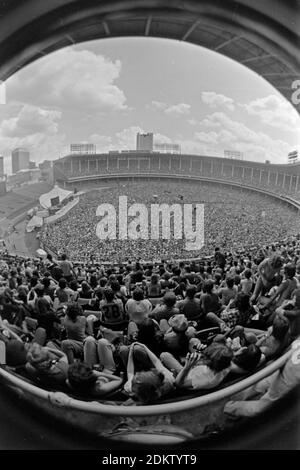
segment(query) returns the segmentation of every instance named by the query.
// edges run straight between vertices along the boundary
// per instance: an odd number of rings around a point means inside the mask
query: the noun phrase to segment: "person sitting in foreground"
[[[65,330],[67,338],[61,342],[61,346],[62,350],[66,355],[68,359],[69,364],[73,364],[75,356],[77,359],[83,354],[84,348],[83,344],[86,337],[90,334],[92,334],[92,327],[90,323],[84,315],[81,306],[75,302],[68,304],[65,317],[61,320]]]
[[[300,340],[297,340],[292,343],[292,353],[283,367],[277,370],[270,376],[264,379],[235,396],[233,400],[228,401],[225,405],[224,409],[224,413],[237,417],[250,417],[255,416],[268,409],[277,401],[285,396],[289,392],[300,384]]]
[[[174,389],[174,384],[175,380],[173,375],[162,363],[158,357],[143,344],[136,342],[130,346],[129,351],[125,351],[123,359],[125,363],[127,355],[127,381],[124,386],[125,391],[138,400],[139,404],[148,404],[167,394]]]
[[[64,385],[67,378],[68,364],[68,360],[66,355],[58,349],[49,347],[43,347],[36,343],[32,343],[28,351],[27,356],[26,370],[29,376],[34,379],[38,379],[43,384],[47,386],[55,387]]]
[[[221,321],[225,322],[228,327],[232,328],[237,325],[244,326],[249,325],[251,319],[256,313],[249,301],[250,299],[249,295],[242,292],[237,294],[236,299],[232,299],[224,310],[220,313],[220,325]]]
[[[300,334],[300,288],[298,288],[293,292],[291,301],[287,301],[276,309],[276,314],[282,316],[286,317],[289,321],[290,326],[290,330],[289,332],[291,340],[295,340]]]
[[[144,292],[140,287],[136,287],[132,294],[132,298],[128,300],[126,304],[125,309],[129,317],[130,323],[134,323],[137,325],[147,318],[148,318],[152,310],[152,305],[149,300],[144,298]]]
[[[254,291],[249,301],[253,304],[255,304],[260,294],[265,295],[265,293],[269,291],[276,281],[276,276],[280,271],[283,265],[283,260],[281,256],[274,254],[270,258],[266,258],[259,264],[258,269],[258,273],[259,275],[255,286]]]
[[[277,356],[281,353],[285,346],[287,346],[289,339],[289,321],[285,316],[277,315],[274,319],[273,324],[268,330],[265,334],[258,338],[257,344],[266,358],[268,360]]]
[[[176,306],[179,310],[181,314],[185,315],[185,317],[189,320],[199,320],[201,316],[201,304],[199,299],[195,297],[197,291],[196,286],[192,285],[194,286],[189,286],[186,291],[186,295],[185,299],[177,302]]]
[[[162,353],[160,357],[164,365],[177,374],[175,384],[177,387],[192,390],[200,390],[211,389],[219,385],[231,370],[231,361],[233,357],[233,352],[224,344],[214,342],[200,353],[195,352],[187,354],[185,365],[183,367],[170,353]]]
[[[296,269],[295,265],[289,263],[285,266],[284,271],[284,279],[278,288],[275,293],[268,298],[264,298],[260,299],[260,303],[263,303],[263,305],[260,309],[262,313],[262,318],[266,323],[267,326],[270,326],[276,314],[276,309],[282,305],[285,300],[290,300],[293,293],[297,287],[297,281],[295,277]]]
[[[68,373],[67,384],[72,390],[85,396],[98,397],[104,396],[117,390],[120,388],[123,382],[123,378],[115,375],[96,371],[90,366],[84,362],[77,361],[69,366]]]
[[[176,301],[176,296],[173,291],[169,291],[165,293],[161,304],[156,306],[149,315],[151,319],[152,318],[154,318],[159,324],[161,321],[165,321],[167,326],[166,326],[168,329],[167,321],[174,315],[179,314],[179,309],[175,307]]]
[[[165,332],[163,340],[163,346],[164,350],[171,353],[179,360],[185,356],[189,350],[189,344],[191,339],[195,337],[196,331],[194,327],[189,325],[187,318],[183,314],[179,314],[171,317],[168,323],[169,327],[167,331]]]
[[[256,368],[264,362],[265,358],[260,349],[256,344],[250,344],[249,346],[240,348],[234,355],[232,362],[231,368],[231,372],[238,374],[245,374],[250,372],[254,372]]]

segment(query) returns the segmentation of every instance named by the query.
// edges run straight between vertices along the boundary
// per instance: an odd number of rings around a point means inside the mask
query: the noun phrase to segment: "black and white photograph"
[[[0,0],[0,452],[7,451],[13,460],[27,451],[42,452],[44,464],[58,464],[61,451],[71,451],[69,464],[132,467],[148,465],[199,466],[218,457],[214,451],[249,451],[300,450],[300,0]]]

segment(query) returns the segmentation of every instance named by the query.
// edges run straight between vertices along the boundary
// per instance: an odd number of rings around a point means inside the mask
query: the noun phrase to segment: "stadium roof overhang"
[[[33,0],[1,0],[0,5],[0,79],[4,80],[21,68],[46,54],[72,44],[94,39],[128,36],[143,36],[165,38],[188,42],[205,47],[225,55],[255,71],[269,82],[278,90],[300,111],[300,105],[292,100],[293,90],[292,83],[300,79],[300,0],[197,0],[53,0],[49,1]]]

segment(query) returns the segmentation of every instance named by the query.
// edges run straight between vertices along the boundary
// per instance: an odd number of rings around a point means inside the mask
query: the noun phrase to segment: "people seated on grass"
[[[104,297],[99,303],[101,314],[100,321],[102,325],[113,330],[118,331],[122,330],[126,327],[128,322],[127,315],[125,314],[122,300],[116,297],[111,287],[106,287],[103,292]]]
[[[242,292],[237,294],[236,299],[231,299],[229,303],[224,310],[222,310],[219,317],[221,321],[225,322],[227,327],[232,328],[237,325],[244,326],[249,326],[252,319],[256,312],[250,304],[250,299],[249,295]]]
[[[123,308],[124,308],[127,301],[127,294],[126,289],[124,285],[122,287],[121,285],[117,279],[115,279],[111,281],[110,286],[113,292],[116,299],[120,299],[122,302]]]
[[[61,346],[62,350],[66,355],[68,359],[69,364],[73,363],[75,358],[81,358],[83,355],[83,345],[85,338],[89,335],[93,334],[93,328],[91,324],[83,314],[81,306],[74,302],[69,304],[68,304],[65,317],[62,320],[62,324],[65,330],[66,338],[61,342]]]
[[[188,321],[186,317],[182,314],[178,314],[171,317],[168,322],[169,328],[165,332],[163,338],[163,350],[167,351],[173,355],[178,361],[182,361],[185,357],[189,350],[190,340],[195,337],[196,331],[195,326],[190,326]]]
[[[26,371],[29,377],[38,381],[43,385],[53,388],[64,386],[66,381],[68,370],[68,360],[66,355],[60,350],[54,347],[42,346],[36,343],[32,343],[28,351],[27,356]]]
[[[232,276],[228,276],[225,281],[225,284],[218,291],[219,296],[223,305],[227,306],[229,304],[230,300],[234,300],[235,299],[238,292],[238,288],[235,284],[235,278]]]
[[[291,346],[291,353],[285,364],[279,369],[269,376],[231,398],[225,405],[224,409],[224,413],[233,417],[252,417],[257,415],[268,409],[278,401],[294,389],[300,385],[300,340],[295,340]]]
[[[35,290],[35,289],[38,284],[38,277],[34,276],[33,275],[30,279],[29,284],[29,291],[27,295],[27,303],[30,309],[33,310],[34,310],[36,297],[37,297]]]
[[[289,343],[290,339],[289,330],[289,321],[284,315],[276,314],[272,326],[269,327],[266,333],[258,337],[257,346],[259,346],[262,352],[266,358],[268,360],[273,358],[279,356],[284,349]]]
[[[219,298],[218,294],[214,291],[214,282],[212,279],[208,279],[204,284],[203,293],[200,298],[201,306],[202,312],[203,310],[204,315],[206,315],[210,312],[217,314],[222,310],[222,305]]]
[[[189,285],[188,280],[184,277],[180,277],[176,286],[173,290],[178,300],[181,300],[185,298],[186,296],[186,292]],[[174,275],[173,280],[176,279],[177,276],[175,276]]]
[[[44,339],[42,340],[40,339],[42,346],[47,341],[60,338],[61,323],[59,317],[43,294],[43,286],[37,286],[35,290],[36,290],[37,297],[35,303],[35,308],[32,314],[36,321],[36,329],[43,329],[45,332]],[[27,317],[28,326],[30,326],[30,323]],[[38,337],[40,338],[44,336],[43,335]]]
[[[176,375],[175,383],[178,388],[182,388],[190,390],[208,390],[217,387],[229,373],[231,369],[231,363],[233,356],[232,350],[225,345],[220,343],[214,342],[201,352],[202,353],[195,352],[187,354],[185,364],[183,365],[178,361],[169,352],[163,352],[160,357],[161,361],[168,369],[173,371]]]
[[[300,334],[300,289],[299,287],[292,293],[292,299],[287,301],[283,302],[281,306],[276,309],[276,315],[282,316],[282,315],[288,319],[290,326],[289,334],[291,340],[296,339]]]
[[[63,275],[64,278],[69,282],[71,281],[74,275],[73,265],[71,261],[67,259],[67,255],[65,253],[61,255],[61,261],[58,262],[60,268],[61,268]]]
[[[243,271],[243,273],[241,281],[241,292],[245,293],[243,294],[251,295],[253,287],[252,273],[251,269],[247,268]]]
[[[175,380],[173,375],[162,363],[158,357],[143,344],[135,342],[129,348],[122,351],[122,358],[124,363],[127,363],[127,381],[124,386],[124,390],[137,401],[137,404],[150,404],[156,401],[160,398],[167,395],[174,389]]]
[[[231,372],[240,375],[252,373],[265,361],[265,357],[262,353],[261,349],[259,348],[257,344],[250,344],[250,345],[242,347],[235,352],[232,361],[231,368]]]
[[[159,356],[163,349],[163,334],[160,330],[158,324],[154,319],[147,318],[136,326],[135,334],[126,335],[124,331],[115,331],[105,328],[100,329],[101,338],[97,339],[91,336],[87,337],[84,343],[84,354],[85,362],[92,366],[97,365],[105,372],[111,373],[115,373],[117,369],[124,369],[124,361],[123,361],[120,353],[125,354],[124,351],[127,351],[131,342],[136,341],[144,344],[155,354]]]
[[[62,306],[74,300],[75,292],[71,289],[68,286],[67,282],[65,278],[60,278],[58,282],[58,287],[55,291],[54,309],[55,308],[57,310]]]
[[[94,296],[94,292],[90,285],[85,281],[82,281],[81,286],[81,287],[78,291],[78,297],[82,299],[86,299],[91,300]]]
[[[297,280],[295,277],[296,269],[295,265],[288,263],[284,268],[284,278],[282,282],[277,289],[273,294],[266,298],[260,298],[259,302],[261,306],[260,309],[262,313],[262,318],[266,323],[267,327],[271,324],[275,316],[275,312],[276,308],[280,307],[285,300],[290,300],[293,292],[294,292],[298,285]]]
[[[249,269],[254,283],[257,275],[257,267],[266,258],[264,273],[273,256],[271,248],[257,247],[240,254],[234,250],[225,254],[226,262],[223,270],[213,260],[202,258],[197,262],[160,261],[151,265],[140,261],[136,263],[127,262],[106,266],[89,262],[78,264],[72,261],[76,278],[67,282],[59,276],[60,285],[55,284],[46,273],[45,269],[50,269],[38,260],[26,260],[7,257],[8,261],[0,265],[1,286],[0,297],[0,315],[12,322],[18,321],[13,327],[21,330],[22,338],[26,336],[24,317],[30,320],[38,319],[30,331],[34,341],[44,347],[50,339],[58,346],[62,343],[70,362],[84,359],[89,365],[107,374],[118,375],[121,370],[125,370],[124,358],[130,348],[131,343],[137,341],[144,345],[158,357],[161,353],[172,354],[179,364],[183,366],[188,352],[202,351],[203,346],[198,337],[203,341],[202,330],[214,326],[220,327],[225,338],[224,346],[229,347],[234,356],[232,363],[245,361],[244,373],[252,373],[252,367],[247,361],[249,356],[254,362],[259,352],[242,336],[232,332],[233,328],[259,327],[260,323],[255,320],[257,313],[249,304],[249,293],[243,292],[243,285],[251,294],[250,283],[243,283]],[[286,330],[288,324],[292,339],[299,335],[300,290],[291,291],[295,286],[294,265],[298,265],[300,238],[292,243],[277,244],[276,249],[286,264],[284,281],[280,282],[281,271],[276,267],[270,283],[259,291],[258,299],[266,298],[267,306],[275,317],[273,328],[268,331],[265,338],[259,338],[259,349],[270,359],[275,358],[282,352],[287,344],[280,334]],[[79,289],[83,290],[93,283],[95,305],[85,305],[72,321],[65,312],[71,299],[76,299]],[[147,298],[147,287],[151,278],[167,291],[159,305],[154,308]],[[235,284],[240,291],[234,300],[218,297],[218,286],[229,277],[235,277]],[[17,289],[6,291],[11,271],[17,271]],[[51,309],[54,288],[56,293],[56,303],[59,307],[55,315]],[[25,299],[27,289],[29,293],[29,307]],[[67,345],[65,341],[71,341],[73,346]],[[62,325],[67,320],[68,328]]]
[[[250,300],[252,304],[256,303],[257,299],[258,299],[259,295],[265,295],[271,288],[275,283],[276,279],[276,275],[279,274],[281,269],[283,265],[283,260],[281,256],[275,254],[270,257],[265,259],[259,264],[258,269],[258,278],[252,295]]]
[[[24,315],[23,302],[15,297],[14,292],[10,288],[6,287],[0,296],[0,312],[2,319],[6,319],[10,324],[14,324],[18,326],[21,326],[24,319]],[[27,306],[27,300],[26,303]]]
[[[178,308],[180,313],[184,315],[189,322],[191,320],[196,321],[200,320],[202,313],[201,307],[201,303],[199,299],[195,297],[197,290],[195,285],[190,285],[187,289],[185,299],[181,300],[176,303],[176,308]]]
[[[120,389],[123,382],[123,378],[115,375],[94,370],[91,366],[84,362],[80,361],[77,361],[69,366],[68,371],[67,384],[73,392],[87,398],[96,398],[105,396],[114,392]]]
[[[168,321],[172,316],[180,313],[178,308],[175,305],[177,300],[175,294],[171,291],[167,291],[164,295],[161,303],[154,308],[149,315],[149,316],[157,321],[160,325],[161,331],[165,331],[169,328]]]
[[[147,283],[147,289],[146,287],[148,297],[161,297],[162,293],[162,290],[161,285],[159,281],[159,275],[157,274],[152,274],[151,277],[150,282]]]
[[[42,286],[43,284],[44,290],[44,294],[45,296],[49,296],[52,302],[54,302],[54,298],[56,286],[51,283],[51,281],[50,277],[44,277],[41,281]]]
[[[132,294],[132,298],[128,300],[125,306],[125,309],[128,315],[129,319],[129,324],[128,329],[132,328],[135,329],[135,325],[130,325],[131,322],[137,325],[143,321],[148,318],[152,310],[152,305],[150,301],[146,298],[144,298],[144,294],[143,290],[139,287],[134,289]]]

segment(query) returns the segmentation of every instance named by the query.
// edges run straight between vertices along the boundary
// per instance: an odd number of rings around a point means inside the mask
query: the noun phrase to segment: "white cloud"
[[[8,104],[5,108],[5,116],[1,119],[0,132],[1,152],[5,157],[6,170],[11,171],[11,160],[10,156],[13,149],[19,147],[26,147],[30,152],[30,158],[36,162],[40,162],[46,159],[52,160],[58,158],[65,143],[65,135],[59,133],[59,122],[61,118],[61,112],[56,110],[50,110],[31,105],[17,106]]]
[[[116,133],[115,136],[115,141],[118,149],[123,150],[129,150],[136,149],[136,137],[137,133],[144,133],[145,131],[138,126],[131,126],[131,127],[124,129],[121,131]]]
[[[97,152],[102,153],[107,153],[108,151],[113,149],[112,142],[112,138],[109,136],[102,135],[98,134],[93,134],[89,136],[88,141],[96,145],[97,151]]]
[[[201,94],[201,98],[202,102],[206,104],[211,108],[225,108],[231,111],[233,111],[235,108],[233,99],[229,98],[222,94],[220,94],[213,92],[202,92]]]
[[[180,117],[183,115],[187,115],[190,114],[191,106],[188,104],[184,103],[180,103],[172,105],[168,105],[167,103],[153,100],[151,104],[147,106],[147,108],[155,111],[162,111],[169,116]]]
[[[207,143],[198,142],[195,138],[194,140],[190,139],[185,139],[187,140],[179,140],[175,142],[181,144],[181,152],[184,154],[199,155],[203,155],[218,156],[218,152],[215,151],[211,146],[206,144]]]
[[[195,133],[195,137],[197,140],[198,141],[205,143],[210,143],[214,144],[217,140],[218,139],[218,135],[216,132],[212,131],[208,132],[197,132]]]
[[[22,106],[17,116],[11,117],[2,121],[0,127],[0,135],[8,137],[17,137],[19,138],[34,134],[41,133],[56,134],[58,130],[58,122],[61,118],[61,112],[56,110],[49,110],[26,104],[27,105]]]
[[[134,150],[136,147],[136,136],[138,132],[142,133],[145,131],[138,126],[132,126],[115,133],[113,136],[109,136],[97,134],[93,134],[89,136],[88,140],[91,142],[96,144],[98,152],[107,152],[111,150]]]
[[[72,48],[65,48],[38,61],[11,78],[7,83],[8,100],[12,99],[36,104],[64,109],[76,110],[82,113],[90,111],[102,113],[110,111],[121,111],[127,109],[126,98],[123,92],[114,82],[119,78],[121,70],[121,63],[118,59],[114,62],[109,59],[87,50],[76,50]]]
[[[173,141],[167,136],[159,133],[155,133],[154,136],[154,142],[157,143],[161,144],[162,143],[178,143]]]
[[[299,115],[289,102],[283,98],[273,95],[269,95],[269,96],[251,101],[247,104],[241,106],[247,111],[249,115],[257,116],[263,123],[273,127],[288,131],[295,131],[299,132],[299,126],[300,122]]]
[[[163,102],[157,101],[153,100],[155,101],[152,101],[150,106],[148,106],[152,109],[157,110],[164,110],[169,107],[168,106],[167,104]]]
[[[164,112],[168,115],[174,116],[177,117],[190,114],[190,110],[191,106],[185,103],[178,103],[180,104],[169,106],[171,107],[166,108]]]
[[[223,150],[228,149],[237,150],[245,153],[245,159],[263,161],[266,159],[271,159],[273,163],[281,163],[286,159],[288,151],[293,150],[288,143],[282,140],[273,138],[262,132],[256,132],[249,128],[241,122],[235,121],[225,114],[220,112],[215,112],[199,122],[200,131],[195,133],[194,137],[200,144],[209,146],[209,150],[223,156]]]

